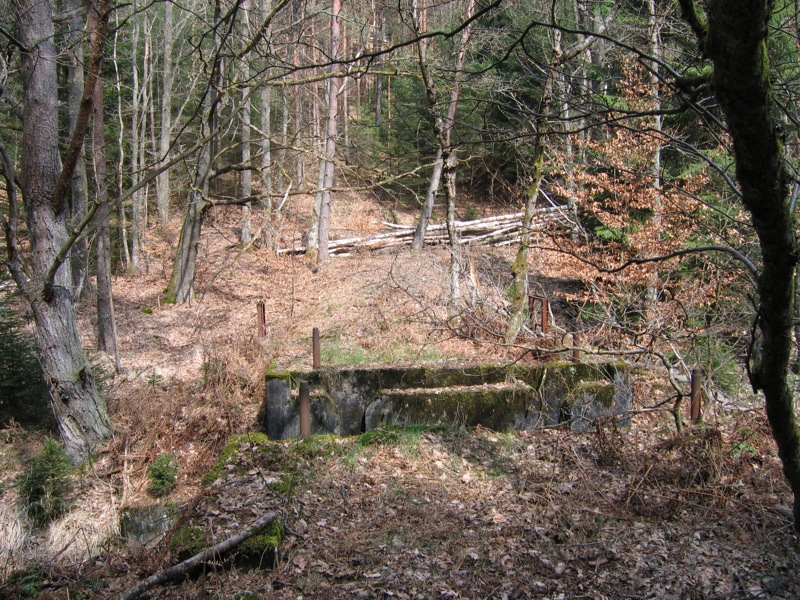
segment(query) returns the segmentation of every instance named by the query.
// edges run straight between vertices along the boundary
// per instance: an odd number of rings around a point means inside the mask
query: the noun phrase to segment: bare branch
[[[175,577],[186,573],[194,567],[211,560],[229,551],[248,539],[252,537],[271,524],[279,517],[278,513],[271,512],[262,516],[245,529],[231,537],[203,551],[180,563],[151,576],[128,589],[118,596],[115,600],[132,600],[150,589]]]

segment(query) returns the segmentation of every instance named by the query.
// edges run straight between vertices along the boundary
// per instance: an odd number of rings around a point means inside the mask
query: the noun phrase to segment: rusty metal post
[[[311,435],[311,422],[310,399],[310,393],[308,381],[300,381],[299,400],[300,432],[300,438],[305,438]]]
[[[541,317],[541,329],[544,334],[549,330],[549,300],[545,297],[541,297],[541,308],[542,312]]]
[[[321,365],[320,352],[320,335],[318,327],[314,327],[312,331],[312,369],[319,369]]]
[[[693,367],[691,374],[691,419],[693,423],[698,423],[701,419],[701,404],[703,392],[702,391],[702,371],[697,367]]]
[[[528,304],[530,319],[530,327],[535,330],[538,327],[545,334],[549,329],[549,302],[548,298],[541,296],[528,296]],[[541,318],[537,320],[536,308],[538,303],[541,311]]]
[[[573,333],[573,339],[572,362],[580,362],[580,350],[578,347],[580,344],[580,337],[578,333]]]
[[[259,301],[257,305],[257,311],[258,333],[258,337],[262,338],[266,336],[265,304],[264,301]]]

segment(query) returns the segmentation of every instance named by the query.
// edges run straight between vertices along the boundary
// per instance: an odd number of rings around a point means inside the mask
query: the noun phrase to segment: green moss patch
[[[176,552],[180,558],[184,559],[195,555],[202,551],[211,545],[210,539],[207,533],[203,530],[197,527],[185,525],[180,527],[170,541],[170,549]]]
[[[221,452],[214,467],[202,478],[202,484],[206,487],[221,477],[225,471],[237,461],[239,457],[246,449],[271,443],[265,433],[257,432],[249,432],[247,433],[233,435]]]

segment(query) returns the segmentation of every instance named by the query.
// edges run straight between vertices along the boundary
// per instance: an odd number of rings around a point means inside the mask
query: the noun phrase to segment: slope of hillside
[[[716,597],[745,597],[756,593],[792,595],[785,574],[797,566],[793,538],[780,512],[789,499],[763,418],[759,412],[728,416],[715,405],[709,414],[710,428],[675,437],[669,406],[637,416],[632,431],[600,428],[593,433],[496,434],[484,431],[426,435],[407,446],[360,447],[354,439],[338,442],[341,450],[312,456],[295,497],[257,491],[286,513],[288,528],[301,535],[287,537],[275,572],[226,572],[208,580],[208,593],[224,597],[251,589],[256,597],[427,597]],[[568,302],[580,298],[593,274],[558,253],[537,252],[532,259],[533,291],[551,297],[555,327],[548,336],[528,335],[511,347],[501,343],[512,249],[468,248],[465,296],[473,305],[456,326],[446,320],[448,252],[443,248],[384,250],[334,259],[317,273],[301,257],[279,256],[257,244],[243,249],[238,243],[239,213],[233,209],[213,213],[204,227],[194,300],[185,306],[161,303],[180,223],[177,215],[168,229],[149,232],[142,274],[117,276],[114,291],[123,372],[115,377],[108,358],[94,355],[95,364],[106,373],[106,395],[117,435],[79,477],[73,512],[44,531],[31,530],[17,508],[12,480],[40,440],[14,427],[4,432],[0,561],[3,577],[28,565],[48,565],[47,576],[37,583],[53,597],[105,597],[131,583],[121,566],[127,564],[141,577],[175,559],[165,546],[133,556],[117,542],[120,507],[149,504],[147,468],[160,454],[173,454],[180,466],[178,485],[168,500],[220,515],[213,502],[232,492],[247,506],[254,488],[220,483],[205,489],[200,484],[231,435],[254,430],[264,393],[263,374],[266,369],[311,366],[311,328],[320,327],[325,364],[366,362],[479,361],[542,360],[571,336],[573,324]],[[362,236],[380,231],[383,221],[413,223],[414,214],[355,194],[336,198],[333,237]],[[297,197],[283,216],[280,246],[300,245],[307,228],[310,198]],[[86,347],[92,347],[94,310],[90,297],[78,309]],[[197,597],[205,584],[194,581],[154,597]],[[254,515],[230,500],[225,518],[244,525]],[[266,303],[266,336],[257,337],[257,302]],[[690,549],[699,560],[679,559],[686,576],[676,577],[672,563]],[[641,387],[638,408],[663,399]],[[19,579],[4,589],[13,596],[22,589]],[[725,557],[743,565],[740,578]],[[269,465],[254,465],[252,473],[269,473]],[[103,581],[95,592],[90,581]]]

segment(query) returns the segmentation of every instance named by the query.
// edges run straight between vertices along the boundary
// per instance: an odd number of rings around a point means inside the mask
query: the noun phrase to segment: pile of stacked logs
[[[488,217],[475,220],[454,222],[460,242],[465,245],[478,245],[499,246],[515,244],[520,240],[522,233],[523,212]],[[369,238],[359,237],[337,239],[329,241],[329,255],[348,256],[355,252],[411,245],[415,231],[415,225],[404,225],[383,222],[388,229]],[[565,207],[547,207],[536,210],[531,225],[531,231],[540,231],[552,225],[571,227],[572,222]],[[446,224],[428,225],[424,241],[426,245],[447,244],[448,240]],[[299,255],[306,253],[306,246],[278,249],[279,254]]]

